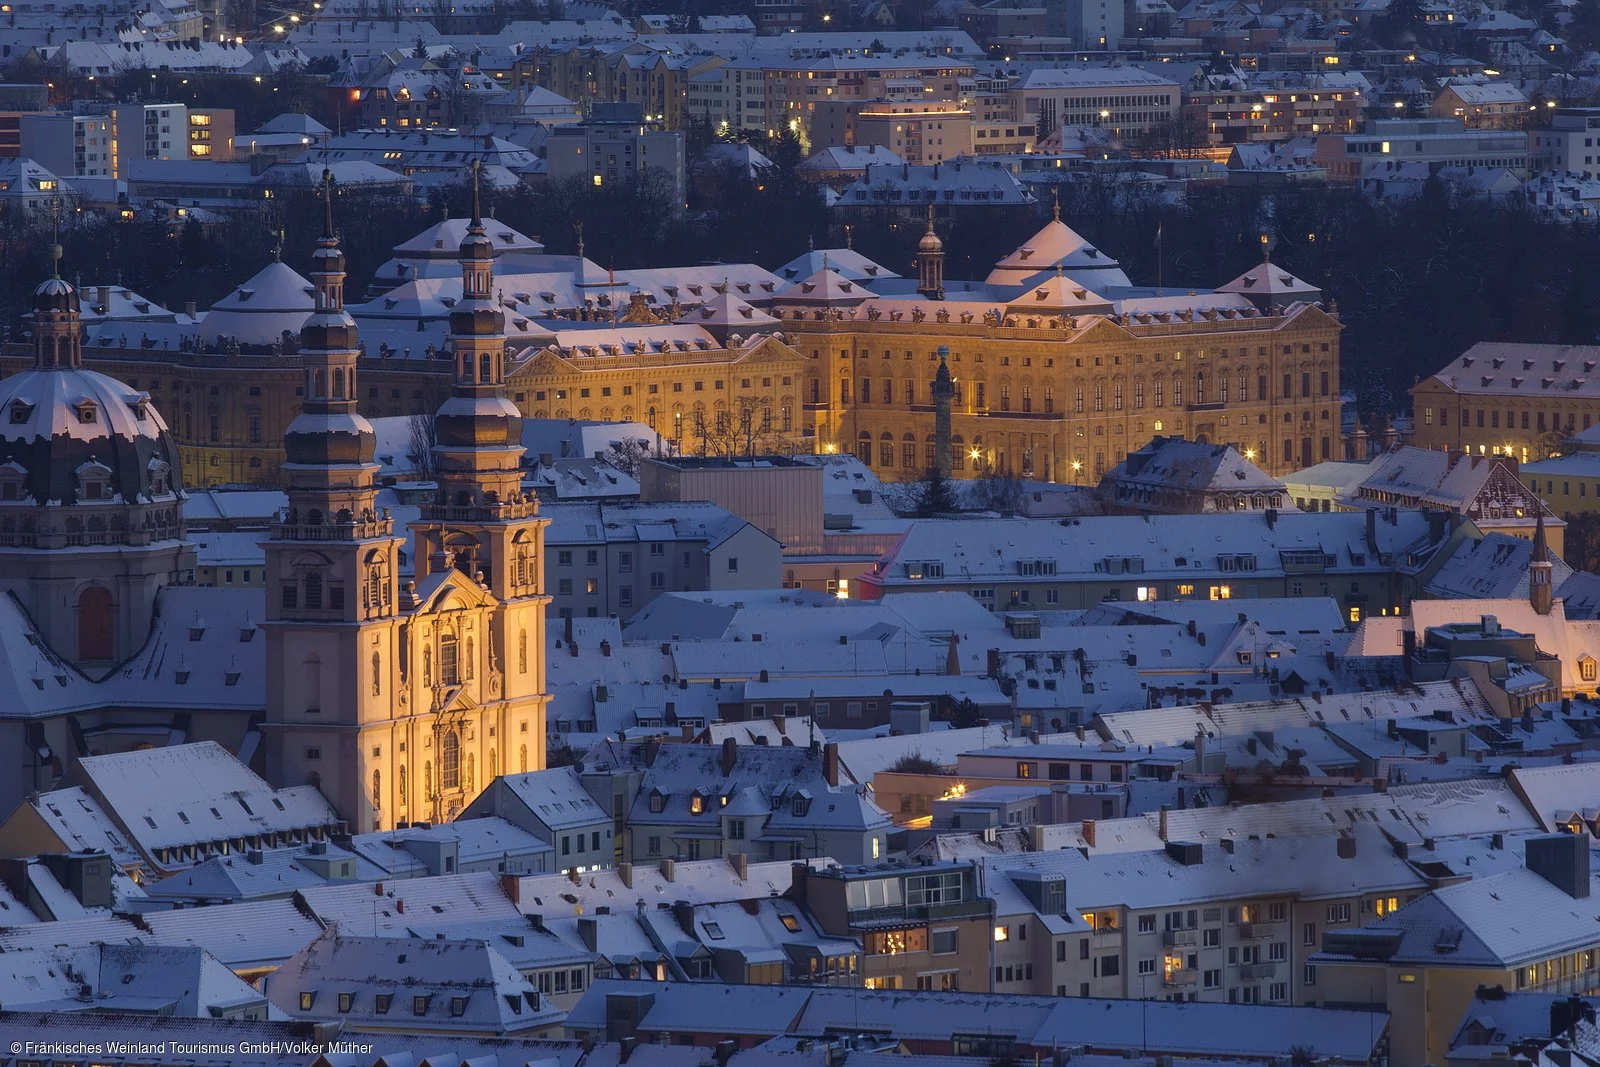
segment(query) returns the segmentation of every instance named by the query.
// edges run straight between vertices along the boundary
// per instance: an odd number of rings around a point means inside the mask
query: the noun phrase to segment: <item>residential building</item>
[[[1530,148],[1527,135],[1520,130],[1470,129],[1461,117],[1407,119],[1374,119],[1359,133],[1319,134],[1315,158],[1327,171],[1330,180],[1357,184],[1398,172],[1412,164],[1421,164],[1431,171],[1446,167],[1503,168],[1520,178],[1528,175]]]
[[[1078,126],[1107,128],[1118,134],[1144,133],[1174,124],[1179,116],[1181,90],[1177,82],[1135,67],[1111,67],[1076,65],[1066,69],[1039,68],[1029,71],[1008,91],[1016,102],[1015,114],[1023,121],[1036,123],[1040,139],[1064,127]],[[1099,0],[1087,0],[1078,5],[1086,10]],[[1096,10],[1096,19],[1109,17],[1109,13]],[[1097,41],[1089,47],[1116,47]]]
[[[1531,128],[1528,133],[1532,169],[1538,172],[1553,172],[1591,177],[1600,176],[1600,108],[1556,108],[1550,116],[1549,126]]]
[[[1467,129],[1522,130],[1527,126],[1530,110],[1536,110],[1522,90],[1510,82],[1466,83],[1457,82],[1444,85],[1429,107],[1429,114],[1435,117],[1452,117],[1462,119]]]
[[[554,853],[552,870],[581,874],[613,866],[620,843],[614,840],[622,824],[622,812],[615,817],[589,795],[577,770],[571,767],[556,767],[541,771],[503,775],[489,782],[484,791],[465,808],[460,819],[468,821],[491,815],[549,843]]]
[[[1105,601],[1142,602],[1270,597],[1335,596],[1354,621],[1372,614],[1397,613],[1425,584],[1427,562],[1447,543],[1470,535],[1470,523],[1456,529],[1424,512],[1389,509],[1383,512],[1189,515],[1091,517],[1066,521],[1017,519],[991,521],[982,529],[954,520],[917,520],[875,571],[863,575],[856,585],[864,599],[910,590],[964,591],[993,611],[1086,609]],[[1330,543],[1348,546],[1337,553],[1324,549]]]
[[[545,583],[552,593],[547,609],[552,617],[630,616],[666,591],[745,589],[771,589],[779,586],[782,548],[776,539],[753,524],[709,502],[659,502],[634,504],[582,503],[548,505],[543,511],[551,525],[547,539],[548,552],[543,562]]]
[[[1329,1003],[1378,1004],[1415,1022],[1391,1034],[1390,1055],[1395,1067],[1415,1067],[1444,1059],[1453,1031],[1479,989],[1496,986],[1506,990],[1592,995],[1600,990],[1595,963],[1600,949],[1590,871],[1590,837],[1585,833],[1562,833],[1524,838],[1525,866],[1441,886],[1408,905],[1361,928],[1326,932],[1319,952],[1312,956]],[[1516,923],[1505,922],[1506,904],[1519,916]]]
[[[862,787],[840,779],[836,747],[740,745],[726,737],[720,745],[664,743],[655,738],[638,745],[607,741],[585,757],[585,775],[591,792],[627,794],[623,855],[634,864],[661,859],[707,859],[742,852],[758,860],[828,857],[854,864],[877,861],[885,855],[890,818],[867,798]],[[620,788],[597,784],[613,780]]]
[[[1244,455],[1227,445],[1202,443],[1158,435],[1142,448],[1128,454],[1126,458],[1102,478],[1096,493],[1109,513],[1156,514],[1201,514],[1209,512],[1283,510],[1294,509],[1282,482],[1266,474],[1252,462],[1254,449]]]
[[[807,910],[819,927],[830,935],[857,938],[863,946],[861,974],[867,990],[990,991],[989,958],[993,937],[993,902],[981,892],[978,867],[970,862],[905,866],[830,867],[822,870],[796,865],[790,895]]]
[[[686,166],[683,134],[652,127],[638,103],[597,104],[586,122],[563,124],[552,129],[546,144],[547,175],[553,181],[575,180],[598,187],[606,183],[629,183],[650,180],[652,171],[655,179],[664,182],[670,203],[683,204],[686,190]]]
[[[213,741],[78,758],[67,768],[58,788],[35,796],[12,812],[0,829],[0,852],[9,857],[97,849],[110,855],[120,869],[141,876],[175,871],[214,856],[325,840],[342,829],[342,820],[316,789],[306,784],[275,789]],[[150,789],[152,780],[165,783],[161,789]]]
[[[265,991],[276,1007],[290,1018],[339,1022],[366,1030],[434,1037],[445,1034],[484,1038],[541,1037],[556,1033],[561,1015],[544,1002],[536,987],[488,942],[346,935],[333,926],[266,979]]]

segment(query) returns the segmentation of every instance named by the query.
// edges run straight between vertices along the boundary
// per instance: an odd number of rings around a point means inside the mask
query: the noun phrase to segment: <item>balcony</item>
[[[1163,945],[1167,947],[1195,947],[1198,942],[1198,931],[1193,929],[1185,930],[1174,930],[1170,929],[1163,932]]]
[[[1197,983],[1198,971],[1185,968],[1168,970],[1163,977],[1163,986],[1170,988],[1179,988],[1192,986]]]
[[[1277,971],[1277,966],[1275,962],[1259,962],[1240,965],[1240,979],[1246,981],[1275,978]]]
[[[354,541],[391,536],[393,532],[393,522],[385,509],[380,518],[371,521],[357,522],[309,524],[278,521],[270,527],[272,539],[292,541]]]
[[[852,927],[866,927],[901,922],[925,922],[985,918],[991,916],[991,903],[986,897],[974,900],[918,905],[888,906],[850,910],[847,920]]]
[[[1272,935],[1271,923],[1243,921],[1237,924],[1237,936],[1242,940],[1258,940],[1266,938]]]
[[[460,505],[426,504],[421,507],[421,518],[426,521],[500,522],[537,516],[538,506],[537,501],[529,500],[522,502],[470,504]]]

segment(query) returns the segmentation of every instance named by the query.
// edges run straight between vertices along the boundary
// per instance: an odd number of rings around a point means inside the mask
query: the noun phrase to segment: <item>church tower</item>
[[[304,402],[285,432],[287,508],[278,514],[264,545],[267,592],[264,624],[268,658],[267,757],[269,779],[281,785],[317,785],[358,833],[393,825],[393,788],[405,791],[403,709],[395,700],[398,677],[397,648],[402,627],[395,585],[401,544],[388,513],[376,508],[374,428],[357,410],[359,346],[356,327],[344,304],[345,263],[333,225],[331,175],[324,171],[325,224],[313,263],[314,311],[301,330]]]
[[[438,773],[427,782],[433,818],[450,818],[496,773],[542,769],[545,735],[543,541],[547,520],[539,518],[536,498],[522,491],[521,413],[505,394],[507,354],[503,315],[493,293],[493,247],[482,222],[479,188],[480,163],[473,163],[472,219],[459,250],[464,293],[451,314],[450,348],[454,362],[454,389],[435,416],[433,455],[437,493],[413,525],[416,589],[407,592],[420,611],[434,612],[432,620],[413,623],[413,655],[421,657],[434,736]]]

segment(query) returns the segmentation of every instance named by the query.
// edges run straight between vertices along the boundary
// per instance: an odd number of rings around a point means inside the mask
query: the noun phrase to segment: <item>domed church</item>
[[[194,550],[184,539],[183,502],[176,445],[147,394],[82,366],[79,293],[59,276],[60,245],[53,245],[56,273],[36,288],[33,299],[34,366],[0,382],[0,590],[15,597],[49,647],[93,679],[141,649],[149,638],[158,590],[166,585],[193,580]]]

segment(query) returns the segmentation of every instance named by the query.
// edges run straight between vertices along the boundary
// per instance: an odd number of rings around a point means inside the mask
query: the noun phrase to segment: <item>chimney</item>
[[[627,862],[622,862],[617,864],[616,871],[620,880],[626,888],[633,889],[633,867],[631,863]]]
[[[1408,664],[1416,655],[1417,641],[1415,630],[1409,627],[1402,630],[1402,637],[1403,655]],[[1403,669],[1409,669],[1403,666]]]
[[[1082,820],[1081,832],[1085,844],[1092,848],[1096,846],[1096,824],[1095,820],[1089,819]]]
[[[1367,508],[1365,515],[1365,531],[1366,545],[1369,552],[1377,554],[1377,538],[1376,534],[1377,516],[1377,508]]]
[[[1274,529],[1278,518],[1278,511],[1274,508],[1267,508],[1264,513],[1267,527],[1270,531]]]
[[[603,657],[610,657],[612,653],[612,649],[609,640],[602,640],[599,647]]]
[[[1582,998],[1576,995],[1572,995],[1565,999],[1553,1001],[1550,1006],[1550,1037],[1559,1038],[1570,1033],[1581,1021],[1594,1022],[1596,1017],[1595,1009]]]
[[[721,757],[720,764],[722,777],[726,778],[731,776],[735,766],[737,757],[737,741],[732,737],[728,737],[723,740],[721,747]]]
[[[659,754],[661,743],[659,736],[652,736],[646,739],[645,744],[645,762],[647,767],[653,766]]]
[[[730,853],[729,861],[739,881],[748,881],[748,853],[741,851]]]
[[[1165,842],[1168,838],[1168,809],[1164,806],[1160,809],[1159,818],[1158,836]]]
[[[396,899],[396,912],[400,914],[405,914],[405,902],[403,898]]]
[[[500,878],[500,885],[503,893],[514,905],[520,902],[520,896],[521,876],[512,874],[503,874]]]
[[[1233,854],[1235,850],[1235,841],[1233,837],[1224,837],[1220,838],[1219,843],[1223,851],[1228,854]]]
[[[1356,840],[1353,836],[1342,835],[1337,838],[1336,849],[1337,856],[1341,859],[1351,859],[1356,856],[1357,846]]]
[[[197,303],[194,301],[185,301],[185,315],[192,320],[197,317]]]
[[[826,782],[832,786],[839,786],[839,756],[837,742],[828,742],[823,747],[823,775]]]
[[[1574,834],[1558,833],[1527,838],[1525,844],[1525,866],[1574,899],[1584,899],[1590,895],[1589,850],[1589,836],[1585,833]]]
[[[1001,666],[1002,662],[1000,649],[995,648],[987,649],[987,667],[986,676],[993,679],[998,678],[1001,672]]]
[[[110,287],[103,285],[97,287],[96,303],[101,310],[105,311],[109,311],[110,305]]]
[[[675,860],[668,858],[664,858],[660,864],[660,871],[664,880],[670,883],[675,881]]]

